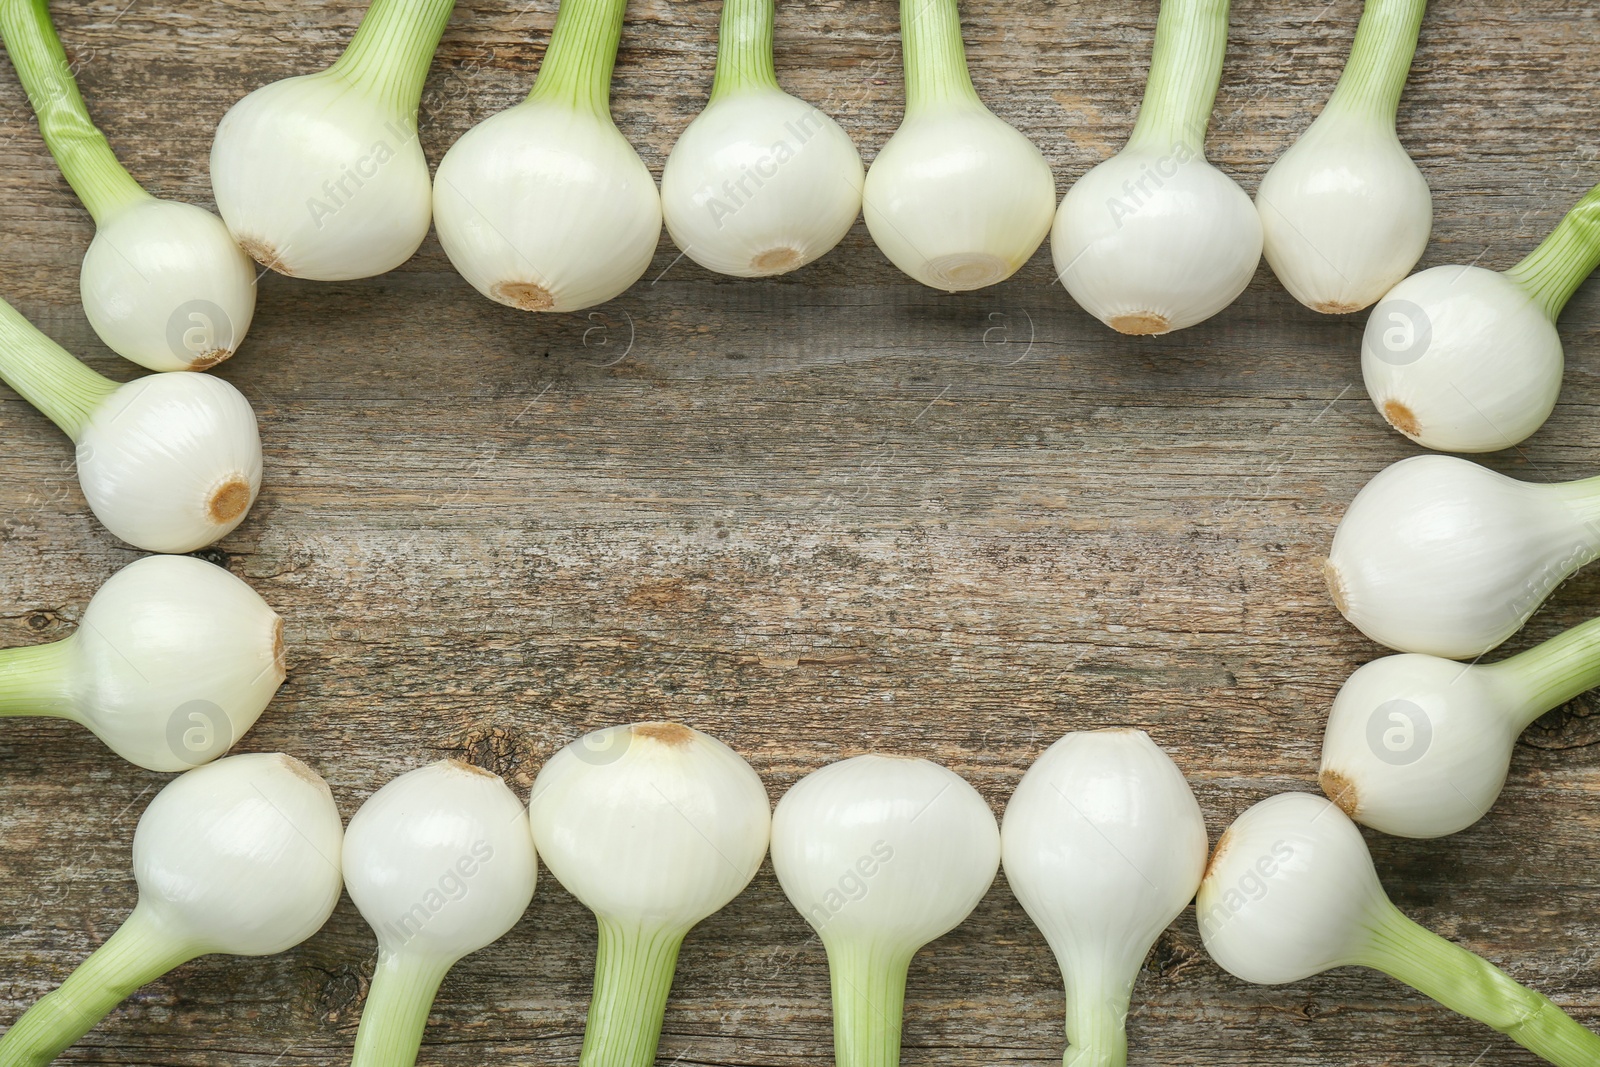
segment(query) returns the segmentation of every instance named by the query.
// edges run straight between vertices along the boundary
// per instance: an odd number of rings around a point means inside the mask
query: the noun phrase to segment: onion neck
[[[350,43],[330,72],[369,92],[414,126],[423,86],[440,39],[453,8],[454,0],[373,0]]]
[[[761,89],[778,90],[773,57],[774,0],[724,0],[720,23],[715,76],[709,100],[713,103],[723,97],[740,92]]]
[[[827,945],[832,999],[836,1067],[896,1067],[899,1061],[907,971],[914,953],[897,947],[845,942]]]
[[[561,0],[550,42],[534,85],[527,98],[529,102],[547,101],[564,103],[577,110],[586,110],[609,121],[611,78],[622,31],[626,0]]]
[[[1068,1045],[1063,1058],[1063,1067],[1125,1067],[1127,1060],[1126,1017],[1128,1013],[1132,986],[1131,980],[1107,982],[1100,973],[1080,967],[1069,972],[1067,963],[1062,961],[1066,1000],[1065,1034]]]
[[[1582,283],[1600,264],[1600,184],[1586,193],[1539,246],[1519,263],[1504,273],[1527,289],[1553,322]]]
[[[580,1067],[649,1067],[655,1060],[666,1003],[674,975],[679,948],[687,931],[655,928],[598,917],[599,935],[594,986],[580,1058]]]
[[[31,716],[77,718],[70,690],[69,662],[75,634],[62,640],[45,644],[0,650],[0,717]]]
[[[39,331],[8,303],[0,299],[0,378],[76,442],[93,413],[120,385],[92,370]]]
[[[1146,90],[1128,146],[1167,152],[1180,144],[1200,157],[1218,87],[1227,43],[1229,0],[1163,0],[1158,18],[1152,59]]]
[[[1505,679],[1522,703],[1514,712],[1519,732],[1543,714],[1600,684],[1600,619],[1592,619],[1530,649],[1494,664],[1478,668]]]
[[[411,953],[390,953],[380,949],[377,967],[365,1001],[354,1047],[351,1067],[411,1067],[415,1063],[428,1017],[439,986],[454,961]]]
[[[56,989],[39,1000],[0,1039],[0,1067],[44,1067],[83,1036],[120,1003],[140,987],[201,953],[172,938],[142,902],[117,931]]]
[[[901,0],[900,6],[907,116],[931,109],[964,105],[982,107],[968,73],[956,0]]]
[[[1600,1037],[1584,1028],[1546,997],[1523,986],[1485,960],[1403,916],[1390,906],[1390,914],[1374,935],[1365,962],[1425,994],[1454,1011],[1484,1023],[1558,1067],[1591,1067],[1600,1061]]]
[[[1354,115],[1385,122],[1392,130],[1395,121],[1399,100],[1410,70],[1427,0],[1366,0],[1348,61],[1324,113]]]
[[[41,134],[63,175],[98,226],[128,205],[152,199],[117,160],[106,138],[91,119],[49,15],[48,0],[3,0],[0,4],[0,35],[36,114]]]

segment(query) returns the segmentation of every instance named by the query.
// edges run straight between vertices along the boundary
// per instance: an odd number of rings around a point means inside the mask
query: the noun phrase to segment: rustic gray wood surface
[[[1163,339],[1123,339],[1088,318],[1053,281],[1047,250],[999,288],[947,297],[898,276],[859,226],[820,263],[773,281],[730,281],[679,258],[665,235],[646,281],[594,313],[536,317],[486,302],[455,275],[433,238],[398,272],[359,283],[319,284],[266,276],[246,349],[218,371],[256,403],[267,453],[266,487],[248,522],[207,555],[250,581],[288,620],[290,680],[241,748],[299,754],[327,778],[346,816],[393,774],[451,754],[502,772],[523,793],[546,756],[585,730],[620,721],[671,716],[714,733],[748,756],[775,796],[817,765],[870,748],[930,756],[967,775],[999,811],[1026,765],[1063,731],[1113,724],[1147,728],[1191,778],[1215,837],[1242,808],[1276,791],[1312,788],[1325,708],[1350,670],[1379,653],[1329,606],[1317,569],[1343,506],[1374,471],[1417,450],[1384,427],[1364,397],[1356,355],[1364,317],[1320,318],[1289,299],[1264,267],[1236,305],[1210,322]],[[1428,14],[1399,126],[1435,193],[1435,237],[1422,264],[1512,265],[1600,174],[1597,5],[1571,0],[1494,4],[1443,0]],[[1384,882],[1400,907],[1600,1027],[1600,725],[1582,699],[1542,719],[1518,748],[1500,806],[1469,832],[1426,844],[1368,835]],[[133,173],[159,194],[211,205],[206,159],[215,121],[251,88],[332,62],[364,5],[273,0],[94,0],[54,6],[92,111]],[[168,777],[131,768],[66,722],[0,722],[0,1026],[57,984],[123,920],[135,899],[128,852],[136,817]],[[1136,987],[1131,1063],[1176,1065],[1533,1064],[1521,1048],[1372,972],[1341,971],[1283,988],[1247,987],[1205,957],[1190,909],[1160,941]],[[201,958],[143,989],[62,1059],[73,1063],[281,1065],[347,1062],[375,952],[373,936],[346,898],[321,934],[274,959]],[[1125,138],[1141,93],[1158,5],[1151,0],[966,0],[963,22],[978,91],[1045,150],[1061,190]],[[692,934],[683,952],[660,1053],[663,1063],[769,1065],[828,1062],[831,1051],[825,956],[766,866],[746,893]],[[966,924],[916,958],[904,1022],[907,1066],[1053,1062],[1061,1053],[1059,980],[1052,957],[1001,879]],[[547,876],[526,918],[501,942],[461,963],[442,986],[420,1063],[575,1063],[595,942],[590,915]],[[64,637],[98,584],[137,555],[98,526],[80,498],[64,437],[0,387],[0,647]],[[1248,190],[1321,105],[1343,65],[1359,0],[1241,0],[1207,151]],[[8,63],[0,76],[0,294],[97,369],[122,379],[138,372],[98,344],[77,303],[77,269],[93,226],[51,164]],[[778,68],[787,87],[837,116],[869,160],[898,122],[902,101],[894,3],[792,0],[779,5]],[[555,0],[463,0],[448,28],[423,100],[428,157],[527,90],[549,34]],[[655,172],[709,89],[717,0],[634,0],[616,73],[616,118]],[[1600,473],[1600,285],[1589,283],[1561,319],[1570,365],[1557,413],[1529,443],[1486,461],[1520,477],[1552,481]],[[1600,574],[1570,580],[1508,649],[1520,649],[1596,613]]]

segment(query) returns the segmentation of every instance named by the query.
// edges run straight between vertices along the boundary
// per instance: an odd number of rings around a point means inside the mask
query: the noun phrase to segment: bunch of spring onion
[[[684,131],[668,156],[661,179],[662,213],[669,234],[686,256],[713,271],[739,277],[762,277],[793,271],[829,251],[845,236],[860,210],[864,170],[854,144],[832,119],[778,87],[773,60],[774,0],[723,0],[715,78],[707,106]]]
[[[1199,929],[1211,957],[1236,977],[1258,984],[1288,984],[1336,967],[1363,966],[1380,970],[1458,1012],[1494,1028],[1558,1067],[1591,1067],[1600,1061],[1600,1037],[1578,1024],[1549,999],[1521,985],[1483,959],[1425,929],[1399,912],[1380,885],[1364,840],[1355,824],[1328,800],[1299,792],[1270,797],[1243,813],[1219,841],[1197,896]]]
[[[1345,314],[1370,306],[1403,279],[1421,257],[1431,231],[1432,207],[1428,184],[1399,141],[1395,127],[1397,109],[1416,46],[1427,0],[1366,0],[1347,65],[1326,107],[1300,138],[1274,163],[1262,180],[1255,199],[1262,225],[1265,257],[1286,289],[1303,304],[1322,313]]]
[[[76,472],[89,507],[111,533],[138,548],[156,552],[189,552],[211,544],[240,524],[260,489],[262,456],[256,421],[250,403],[230,384],[208,374],[151,374],[121,385],[89,369],[36,329],[11,306],[0,299],[0,377],[76,442]]]
[[[1245,288],[1259,264],[1263,243],[1262,226],[1254,205],[1236,183],[1206,162],[1203,145],[1221,73],[1228,32],[1228,0],[1162,0],[1146,93],[1126,148],[1090,170],[1068,190],[1055,217],[1051,245],[1057,276],[1082,308],[1120,333],[1143,335],[1162,334],[1201,322],[1226,308]]]
[[[282,80],[256,90],[230,108],[217,127],[210,156],[211,181],[219,212],[239,244],[255,260],[278,273],[315,280],[349,280],[381,274],[408,261],[428,232],[432,202],[427,163],[417,138],[417,113],[427,71],[453,7],[453,0],[373,0],[355,35],[338,61],[319,73]]]
[[[441,980],[458,959],[499,939],[519,920],[531,901],[536,886],[536,858],[525,807],[498,776],[460,761],[444,760],[399,776],[374,793],[351,819],[344,838],[342,868],[350,896],[378,937],[378,961],[357,1032],[352,1067],[413,1067],[428,1016]]]
[[[253,725],[286,676],[281,618],[244,582],[222,568],[190,556],[155,555],[134,561],[103,584],[91,599],[74,634],[50,644],[0,650],[0,717],[28,715],[62,717],[84,725],[122,758],[153,771],[178,771],[204,763],[222,754]]]
[[[1320,782],[1327,795],[1355,820],[1389,834],[1429,839],[1466,829],[1489,811],[1504,785],[1517,736],[1541,715],[1600,684],[1600,620],[1591,620],[1524,652],[1492,664],[1467,664],[1419,654],[1392,655],[1367,664],[1351,675],[1335,699],[1323,741]]]
[[[974,290],[1001,282],[1016,272],[1038,248],[1049,228],[1055,193],[1051,169],[1034,143],[985,108],[973,87],[966,64],[956,0],[900,0],[906,95],[905,119],[869,167],[864,186],[863,217],[876,244],[897,267],[922,284],[950,292]]]
[[[1001,833],[1003,866],[1012,889],[1055,953],[1066,988],[1066,1067],[1124,1067],[1127,1057],[1125,1022],[1135,979],[1153,943],[1193,897],[1205,867],[1208,843],[1202,813],[1182,773],[1145,733],[1133,729],[1070,733],[1052,745],[1026,772],[1006,808]]]
[[[674,722],[645,722],[595,732],[563,748],[539,771],[528,808],[533,840],[548,869],[569,892],[594,912],[600,929],[595,979],[579,1067],[648,1067],[654,1060],[680,945],[692,927],[727,904],[750,882],[766,852],[771,821],[768,797],[759,777],[737,753],[709,736]]]
[[[1399,461],[1377,474],[1352,500],[1335,534],[1324,571],[1332,601],[1345,618],[1372,639],[1393,649],[1455,659],[1479,656],[1513,635],[1565,576],[1600,555],[1600,477],[1565,483],[1523,483],[1457,457],[1422,455]]]
[[[986,892],[998,869],[1001,842],[994,818],[984,799],[956,773],[927,760],[865,754],[828,765],[798,781],[778,803],[772,825],[772,863],[785,894],[817,932],[827,952],[830,969],[836,1067],[894,1067],[898,1063],[907,970],[917,950],[962,923]]]
[[[527,99],[470,129],[446,152],[437,169],[433,209],[440,242],[457,271],[483,295],[500,303],[527,311],[565,312],[589,307],[617,297],[645,272],[659,241],[662,222],[661,199],[649,170],[617,128],[610,115],[610,85],[627,0],[562,0],[541,69]]]
[[[40,133],[67,181],[94,219],[97,230],[81,265],[80,294],[87,318],[102,341],[121,356],[156,371],[205,369],[231,356],[250,326],[256,298],[254,269],[217,216],[193,205],[152,197],[125,170],[90,117],[48,13],[48,0],[8,0],[0,5],[0,35],[38,118]]]
[[[79,1039],[135,990],[192,958],[209,954],[257,956],[281,953],[307,939],[326,922],[341,894],[341,822],[326,783],[301,761],[280,753],[229,756],[180,775],[159,792],[139,820],[131,851],[140,900],[123,925],[57,988],[24,1013],[0,1039],[0,1067],[42,1067]]]
[[[1560,391],[1565,357],[1555,321],[1580,284],[1600,265],[1600,185],[1582,197],[1542,243],[1504,273],[1474,266],[1439,266],[1400,281],[1373,309],[1362,342],[1362,371],[1369,397],[1391,426],[1419,444],[1448,452],[1485,452],[1511,447],[1534,433],[1549,417]]]

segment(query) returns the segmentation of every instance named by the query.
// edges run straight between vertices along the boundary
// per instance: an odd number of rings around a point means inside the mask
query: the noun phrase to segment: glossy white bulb
[[[154,371],[203,370],[231,357],[250,327],[256,300],[255,268],[218,217],[200,207],[170,200],[144,199],[133,202],[101,223],[83,261],[79,287],[86,315],[99,338],[116,353]]]
[[[658,245],[662,223],[660,197],[650,172],[607,114],[574,108],[561,101],[535,99],[502,111],[469,130],[446,153],[437,171],[434,209],[440,241],[456,270],[484,296],[521,310],[563,312],[590,307],[618,296],[643,275]]]
[[[1037,146],[974,99],[970,104],[945,104],[912,109],[869,167],[863,190],[863,217],[876,245],[900,270],[924,285],[950,292],[973,290],[996,284],[1011,276],[1034,254],[1049,229],[1055,194],[1052,172]]]
[[[181,553],[203,548],[231,531],[242,521],[259,492],[263,457],[255,416],[250,404],[229,382],[204,374],[153,374],[126,383],[99,404],[77,438],[77,469],[84,495],[97,518],[117,537],[147,551]]]
[[[156,555],[137,560],[108,579],[91,599],[74,634],[66,640],[65,682],[70,701],[62,713],[88,727],[117,754],[139,766],[158,771],[181,771],[219,757],[252,726],[285,678],[282,620],[249,585],[222,568],[190,556]]]
[[[1265,257],[1284,286],[1302,304],[1325,314],[1345,314],[1370,306],[1403,280],[1422,255],[1431,232],[1432,210],[1430,187],[1395,135],[1392,121],[1362,112],[1342,112],[1330,108],[1274,163],[1262,180],[1255,198],[1263,229]]]
[[[349,280],[381,274],[408,261],[428,232],[432,199],[427,164],[418,141],[414,116],[331,70],[272,83],[253,92],[232,107],[218,125],[210,156],[211,179],[218,210],[240,245],[254,260],[283,274],[315,280]]]
[[[1261,223],[1253,203],[1233,180],[1209,164],[1198,150],[1182,142],[1154,148],[1137,142],[1091,169],[1068,190],[1056,215],[1050,243],[1057,275],[1075,300],[1091,314],[1122,334],[1160,335],[1199,323],[1226,308],[1247,287],[1260,261],[1263,240]]]
[[[1527,289],[1503,273],[1470,266],[1440,266],[1415,274],[1396,285],[1373,309],[1362,341],[1362,373],[1369,396],[1391,426],[1425,447],[1452,452],[1485,452],[1511,447],[1537,431],[1552,411],[1562,384],[1564,353],[1556,327]]]
[[[181,775],[160,791],[139,820],[133,843],[133,866],[140,893],[139,908],[155,917],[167,936],[188,946],[193,955],[216,953],[250,956],[278,953],[304,941],[324,925],[340,896],[342,825],[327,784],[300,760],[277,753],[229,756]]]
[[[470,765],[447,759],[401,775],[374,793],[350,820],[343,844],[343,871],[350,896],[378,937],[381,952],[420,956],[448,964],[503,937],[527,910],[535,890],[537,865],[525,807],[499,777]]]
[[[1427,455],[1401,460],[1375,475],[1350,504],[1335,534],[1324,570],[1332,599],[1345,618],[1370,638],[1397,650],[1466,659],[1490,650],[1515,633],[1565,576],[1600,553],[1600,537],[1595,526],[1597,489],[1585,482],[1542,484],[1523,483],[1457,457]]]
[[[840,242],[860,212],[864,172],[856,147],[832,119],[810,105],[778,89],[757,87],[713,99],[684,131],[668,156],[661,179],[663,219],[674,242],[688,257],[708,269],[735,277],[761,277],[785,273],[815,260]]]

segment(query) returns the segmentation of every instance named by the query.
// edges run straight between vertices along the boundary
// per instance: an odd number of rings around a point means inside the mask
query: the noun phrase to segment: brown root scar
[[[631,731],[634,736],[654,740],[668,747],[685,747],[694,739],[694,731],[682,724],[670,722],[645,722],[631,725]]]
[[[1341,614],[1348,615],[1348,594],[1340,572],[1331,559],[1324,559],[1322,563],[1322,574],[1332,601]]]
[[[223,349],[219,348],[210,350],[201,354],[190,361],[189,370],[200,371],[209,369],[230,358],[233,353],[232,349]]]
[[[1115,316],[1108,323],[1115,330],[1123,334],[1144,336],[1165,334],[1170,331],[1171,325],[1170,321],[1166,316],[1152,312],[1139,312]]]
[[[242,250],[258,263],[278,273],[288,276],[294,276],[294,271],[288,267],[279,254],[274,245],[262,239],[250,237],[239,240],[239,244]]]
[[[798,250],[788,247],[777,247],[762,252],[753,257],[750,263],[752,269],[766,275],[782,274],[795,269],[804,264],[804,257]]]
[[[1361,310],[1367,305],[1337,301],[1322,301],[1312,305],[1313,309],[1323,314],[1348,314]]]
[[[1208,860],[1201,879],[1202,883],[1209,879],[1214,867],[1227,850],[1231,842],[1231,826],[1219,839]]]
[[[553,296],[545,287],[529,282],[499,282],[492,287],[491,292],[494,299],[504,304],[526,311],[551,311],[556,303]]]
[[[207,501],[206,508],[207,515],[211,522],[219,525],[232,522],[240,517],[249,507],[252,499],[252,491],[248,482],[236,475],[230,478],[214,490]]]
[[[1414,438],[1420,433],[1420,424],[1414,412],[1406,405],[1399,401],[1391,399],[1384,402],[1381,410],[1387,422],[1394,428],[1406,436]]]
[[[275,754],[284,767],[296,776],[323,789],[328,790],[327,784],[320,776],[301,760],[284,753]]]
[[[278,684],[282,683],[286,676],[286,648],[284,638],[284,623],[282,618],[275,615],[273,624],[272,645],[273,664],[276,672]]]
[[[497,775],[483,768],[456,758],[451,758],[444,761],[451,769],[470,774],[499,780]]]
[[[1341,772],[1330,769],[1323,769],[1319,774],[1319,783],[1326,796],[1347,815],[1355,819],[1359,810],[1359,794],[1353,781]]]

